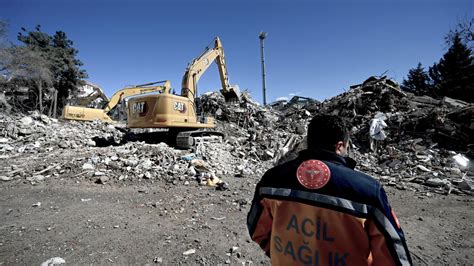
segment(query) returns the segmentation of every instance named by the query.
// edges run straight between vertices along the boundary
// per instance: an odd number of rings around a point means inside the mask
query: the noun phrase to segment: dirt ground
[[[53,257],[61,257],[69,264],[152,264],[158,262],[168,265],[181,264],[269,264],[269,260],[249,238],[246,227],[246,215],[250,207],[254,186],[258,178],[235,178],[228,181],[231,189],[227,191],[217,191],[213,188],[192,183],[173,185],[169,183],[147,180],[137,184],[95,184],[88,180],[72,180],[57,176],[35,186],[22,181],[0,182],[0,265],[38,265]],[[472,251],[474,246],[474,201],[472,196],[450,195],[439,195],[413,186],[406,190],[400,190],[390,187],[386,188],[390,201],[402,224],[415,265],[449,264],[470,265],[474,258]],[[182,255],[187,251],[192,254]]]

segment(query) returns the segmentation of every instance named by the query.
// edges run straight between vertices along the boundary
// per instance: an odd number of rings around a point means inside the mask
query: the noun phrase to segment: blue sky
[[[250,90],[255,100],[262,102],[262,83],[258,34],[261,30],[268,32],[265,47],[267,83],[267,101],[271,102],[279,97],[290,97],[294,94],[311,97],[321,100],[341,93],[351,85],[359,83],[372,75],[379,75],[387,71],[387,75],[401,82],[409,70],[421,62],[426,68],[439,60],[446,48],[443,41],[444,35],[460,21],[472,18],[474,11],[474,1],[452,0],[409,0],[395,1],[390,0],[326,1],[212,0],[195,1],[187,0],[166,1],[122,0],[78,0],[74,1],[56,0],[0,0],[0,19],[7,19],[10,23],[10,39],[15,40],[21,26],[31,30],[39,23],[43,30],[53,35],[56,30],[64,30],[79,51],[78,57],[82,61],[91,81],[101,86],[109,96],[115,91],[129,85],[169,79],[176,91],[180,91],[182,75],[188,63],[202,51],[216,35],[220,37],[224,45],[231,83]],[[216,66],[211,66],[198,83],[200,93],[219,89],[220,83]]]

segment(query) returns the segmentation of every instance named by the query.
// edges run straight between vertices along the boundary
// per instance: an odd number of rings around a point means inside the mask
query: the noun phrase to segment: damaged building
[[[282,107],[262,106],[253,100],[248,93],[243,93],[240,103],[226,103],[222,95],[216,92],[202,95],[201,99],[203,111],[214,115],[217,121],[217,129],[226,135],[221,143],[202,143],[190,150],[180,150],[158,140],[155,144],[127,139],[129,134],[124,125],[113,125],[97,121],[91,122],[62,121],[35,113],[23,117],[1,114],[0,151],[3,163],[2,180],[13,181],[43,182],[56,176],[87,179],[97,183],[118,182],[136,182],[140,180],[163,180],[177,185],[194,182],[226,189],[232,179],[253,176],[261,176],[266,169],[295,157],[299,151],[305,148],[306,126],[314,115],[320,113],[344,116],[350,124],[353,142],[351,155],[358,161],[358,169],[374,176],[384,183],[403,189],[409,186],[418,186],[441,193],[471,193],[473,183],[472,176],[472,166],[469,162],[473,155],[472,137],[474,128],[472,104],[448,98],[438,100],[427,96],[417,96],[401,91],[397,83],[385,77],[372,77],[362,83],[351,87],[347,92],[321,102],[304,98],[289,102]],[[46,165],[38,160],[39,155],[61,153]],[[109,144],[104,146],[99,143],[105,139]],[[75,157],[76,153],[84,154],[80,159]]]

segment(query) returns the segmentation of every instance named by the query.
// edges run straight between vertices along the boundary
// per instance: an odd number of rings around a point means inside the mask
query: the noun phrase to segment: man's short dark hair
[[[343,118],[333,115],[324,115],[320,114],[313,117],[308,127],[308,134],[307,139],[308,149],[323,149],[327,150],[334,151],[336,145],[339,141],[343,141],[345,144],[349,139],[349,131],[347,127],[346,123]]]

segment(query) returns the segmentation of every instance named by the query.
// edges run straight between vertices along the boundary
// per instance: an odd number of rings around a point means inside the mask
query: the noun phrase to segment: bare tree
[[[0,74],[5,78],[5,82],[8,82],[13,79],[22,79],[33,80],[38,90],[38,97],[37,102],[40,113],[44,111],[43,102],[43,94],[44,96],[43,87],[48,87],[52,85],[52,75],[48,63],[41,54],[41,52],[27,47],[11,46],[13,47],[4,47],[0,48]]]
[[[451,29],[445,37],[445,42],[447,46],[447,47],[451,47],[453,44],[455,37],[458,36],[464,44],[472,50],[474,50],[474,19],[473,17],[470,21],[466,19],[458,23],[456,29],[452,30]]]
[[[38,91],[37,96],[37,105],[41,113],[44,109],[43,104],[44,86],[50,87],[52,85],[53,79],[49,64],[42,52],[34,47],[28,46],[16,46],[12,44],[7,40],[8,24],[5,20],[0,20],[0,85],[4,85],[14,79],[19,80],[29,80],[33,81]]]

